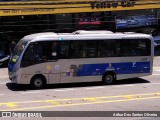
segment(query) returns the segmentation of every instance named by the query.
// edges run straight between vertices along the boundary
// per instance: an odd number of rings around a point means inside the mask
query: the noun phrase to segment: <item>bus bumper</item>
[[[16,75],[12,75],[14,76],[9,76],[9,80],[10,79],[12,83],[20,84],[20,76]]]

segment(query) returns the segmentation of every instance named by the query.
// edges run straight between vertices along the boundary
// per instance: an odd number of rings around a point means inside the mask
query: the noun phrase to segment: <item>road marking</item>
[[[60,89],[62,90],[53,90],[57,92],[58,91],[58,92],[71,91],[75,89]]]
[[[109,103],[122,102],[131,101],[138,100],[142,100],[153,99],[160,98],[160,96],[156,97],[152,97],[144,98],[133,98],[129,99],[115,100],[101,101],[95,102],[81,103],[69,104],[55,105],[45,106],[31,107],[27,107],[14,109],[7,110],[9,109],[5,110],[0,110],[1,111],[12,111],[25,110],[29,110],[42,109],[49,108],[64,107],[76,106],[85,105],[96,104]]]
[[[114,87],[121,87],[119,88],[126,87],[132,87],[136,85],[117,85]]]
[[[153,66],[153,70],[160,70],[160,66]]]
[[[0,76],[0,78],[9,78],[9,76]]]
[[[13,108],[17,107],[17,104],[13,102],[9,102],[5,103],[0,103],[0,106],[5,106]]]
[[[150,86],[155,84],[149,83],[147,84],[143,84],[146,86]]]
[[[18,102],[8,102],[0,103],[0,106],[5,106],[10,108],[8,109],[4,108],[0,110],[1,111],[8,111],[25,110],[41,109],[48,108],[62,107],[73,106],[83,105],[96,104],[105,103],[109,103],[129,101],[140,100],[155,99],[160,98],[160,92],[156,92],[154,93],[136,94],[119,95],[115,96],[107,96],[97,97],[79,98],[63,99],[45,100],[30,101]],[[22,107],[21,104],[27,106],[27,104],[32,105],[29,103],[31,103],[36,107]],[[40,102],[41,103],[51,104],[52,105],[47,105],[39,106]],[[10,109],[11,108],[13,109]]]
[[[147,86],[152,85],[159,85],[160,83],[140,83],[142,84],[138,84],[128,85],[115,85],[115,87],[121,87],[119,88],[124,87],[134,87],[136,85],[136,86],[139,85],[139,86],[143,85]]]
[[[8,107],[14,108],[17,107],[17,104],[13,103],[9,103],[5,105]]]
[[[40,93],[42,91],[37,91],[35,92],[25,92],[20,94],[31,94]]]
[[[160,74],[151,74],[154,76],[160,76]]]
[[[153,84],[160,84],[160,83],[150,83]]]
[[[146,84],[142,84],[145,85],[159,85],[160,83],[144,83]]]
[[[7,84],[5,83],[0,83],[2,85]]]
[[[102,86],[99,86],[101,87],[89,87],[84,89],[102,89],[106,87]]]
[[[46,100],[48,101],[44,101],[50,103],[54,105],[60,105],[61,103],[55,100]]]
[[[120,87],[118,88],[125,87],[121,85],[117,85],[114,87]]]

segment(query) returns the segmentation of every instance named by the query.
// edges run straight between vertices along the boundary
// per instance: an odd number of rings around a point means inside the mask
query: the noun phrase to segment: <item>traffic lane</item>
[[[95,102],[90,102],[90,104],[73,105],[71,104],[67,106],[59,107],[50,108],[50,110],[59,111],[159,111],[160,105],[160,101],[159,103],[160,98],[159,97],[155,98],[151,98],[145,99],[145,98],[143,95],[142,98],[132,99],[131,98],[125,99],[114,100],[106,101],[108,100],[101,102],[103,101]],[[48,109],[43,109],[46,110]]]
[[[83,97],[85,95],[91,95],[96,94],[100,95],[103,94],[110,95],[114,94],[113,95],[132,93],[131,94],[147,92],[155,92],[159,91],[159,84],[160,82],[158,77],[156,76],[153,77],[149,76],[150,77],[145,77],[145,79],[138,78],[134,79],[129,79],[118,81],[117,82],[115,85],[110,85],[106,86],[104,85],[100,82],[80,83],[72,84],[64,84],[50,85],[43,89],[39,90],[33,90],[27,85],[18,85],[10,83],[7,83],[5,87],[3,84],[2,84],[0,88],[0,94],[4,94],[6,96],[11,96],[13,97],[18,95],[22,95],[25,97],[26,97],[31,94],[34,95],[43,96],[43,97],[52,98],[61,97],[59,98],[68,97],[74,97],[72,96]],[[152,86],[154,86],[154,89],[152,89]],[[128,89],[128,91],[124,89],[124,88]],[[67,92],[67,94],[63,94],[66,92]],[[137,85],[138,86],[140,87],[137,88]]]
[[[76,98],[93,97],[110,96],[115,95],[113,96],[119,95],[134,94],[153,93],[158,92],[160,91],[159,87],[160,83],[159,78],[160,78],[160,74],[156,74],[154,70],[153,75],[141,78],[129,79],[117,81],[118,82],[114,85],[105,86],[99,82],[80,83],[72,84],[65,84],[49,85],[45,88],[40,90],[33,90],[27,85],[16,85],[11,83],[9,79],[6,78],[1,80],[0,89],[0,94],[1,98],[3,95],[3,99],[0,99],[0,102],[10,102],[20,101],[18,102],[25,101],[45,100],[61,99],[66,98]]]
[[[19,100],[21,102],[23,102],[29,100],[47,100],[64,99],[65,97],[64,93],[65,94],[67,94],[67,98],[71,97],[72,99],[72,94],[82,92],[82,93],[87,92],[88,92],[88,94],[92,93],[91,97],[102,97],[110,95],[112,89],[113,93],[111,95],[125,95],[131,91],[134,93],[147,93],[146,88],[150,94],[152,90],[156,92],[155,95],[159,90],[159,80],[160,76],[156,75],[151,75],[153,76],[148,76],[143,79],[131,79],[131,81],[126,80],[118,81],[117,85],[104,86],[100,84],[102,83],[86,83],[89,85],[83,84],[71,84],[59,85],[55,87],[55,85],[52,85],[44,89],[40,90],[32,90],[26,86],[27,90],[25,88],[24,90],[22,86],[18,86],[21,88],[17,88],[17,86],[13,87],[11,83],[7,82],[14,88],[12,88],[13,90],[8,89],[7,86],[5,86],[1,85],[0,84],[0,88],[1,90],[1,86],[3,86],[2,92],[5,88],[6,90],[6,94],[2,97],[4,98],[6,97],[10,99],[9,101],[11,102],[15,102]],[[32,107],[34,111],[62,111],[74,111],[78,111],[82,110],[82,111],[86,110],[91,111],[97,110],[108,111],[120,111],[124,110],[128,111],[137,110],[146,110],[146,111],[150,110],[154,110],[159,111],[158,108],[160,108],[159,105],[159,98],[150,98],[152,99],[136,100],[130,100],[121,102],[97,103],[93,104],[93,103],[85,105],[70,106],[52,107],[49,105],[51,107],[47,108],[43,108],[42,104],[39,104],[38,109],[33,108],[34,106],[32,103],[28,106],[27,107],[29,111],[31,111],[28,107]],[[137,119],[141,120],[142,119],[147,119],[145,118],[123,118],[122,116],[122,119],[129,119],[127,120],[134,119],[138,120]],[[74,95],[77,99],[80,96],[85,97],[84,93],[83,95],[78,94],[77,97]],[[88,118],[75,118],[83,120],[88,119]],[[97,119],[106,120],[106,118],[96,118]],[[53,118],[55,119],[59,119],[63,120],[63,118]],[[11,106],[6,109],[11,109],[12,105],[11,103]],[[130,89],[135,89],[135,87],[137,91],[134,91]],[[117,92],[117,88],[118,90],[119,91],[123,91],[125,92]],[[114,120],[117,118],[113,118],[112,116],[111,120],[114,119]],[[69,116],[68,120],[72,119]],[[104,88],[104,91],[100,90]],[[5,100],[5,98],[3,102],[7,102]],[[26,105],[22,106],[26,108]],[[52,118],[46,118],[49,119],[54,119]],[[89,118],[90,119],[96,119],[94,118]],[[23,97],[26,99],[21,99]],[[14,108],[15,110],[18,106]],[[2,108],[4,110],[7,108]],[[152,118],[148,118],[148,119],[154,119]],[[123,90],[126,89],[126,91]],[[109,119],[108,116],[107,119]],[[103,94],[101,93],[104,92]],[[124,94],[119,94],[122,93]],[[46,99],[41,99],[44,98]]]
[[[71,101],[69,100],[74,100],[75,104],[71,104],[74,106],[78,105],[81,106],[93,104],[102,104],[118,102],[126,102],[138,100],[157,99],[159,99],[160,87],[159,89],[160,83],[151,83],[148,81],[144,79],[130,79],[130,81],[138,81],[138,83],[125,84],[129,80],[125,80],[120,82],[122,84],[110,85],[111,86],[96,85],[90,86],[94,83],[87,83],[91,85],[89,86],[83,86],[83,85],[78,87],[76,86],[69,86],[68,88],[65,86],[52,89],[33,90],[21,91],[7,91],[6,94],[4,92],[3,99],[0,99],[1,106],[1,110],[8,110],[9,108],[14,110],[23,109],[30,110],[34,110],[39,109],[37,110],[44,109],[55,109],[55,105],[52,104],[57,104],[57,107],[62,107],[70,106]],[[58,104],[60,103],[56,101],[60,99],[63,100],[63,104]],[[107,98],[109,97],[109,100],[100,99],[100,101],[95,101],[100,98]],[[141,94],[148,94],[147,98],[146,96],[141,98]],[[79,99],[80,103],[79,102],[77,103],[75,99]],[[90,100],[86,100],[87,97]],[[117,96],[121,96],[122,97],[117,97]],[[117,99],[112,99],[115,98]],[[27,104],[27,109],[26,107]]]
[[[159,102],[160,98],[160,92],[156,93],[135,94],[131,94],[114,96],[107,96],[95,97],[71,98],[59,99],[41,100],[14,102],[0,102],[0,111],[14,111],[33,110],[39,110],[37,111],[44,110],[62,110],[67,111],[69,110],[74,111],[78,110],[80,111],[85,109],[85,111],[91,111],[102,110],[111,111],[115,110],[122,111],[132,111],[130,110],[137,111],[142,111],[146,110],[151,111],[149,110],[155,111],[159,110],[160,106]],[[102,109],[97,109],[100,107]],[[154,100],[154,104],[153,102]]]

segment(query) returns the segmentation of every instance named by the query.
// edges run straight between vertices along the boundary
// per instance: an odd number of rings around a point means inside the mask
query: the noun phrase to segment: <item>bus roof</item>
[[[140,33],[128,32],[122,32],[114,33],[110,31],[88,31],[82,30],[84,31],[78,31],[71,33],[61,33],[47,32],[31,34],[24,37],[23,40],[33,41],[50,40],[84,40],[82,39],[86,40],[86,38],[89,40],[94,40],[99,38],[100,39],[123,39],[121,38],[125,39],[130,38],[135,39],[140,38],[138,39],[146,38],[151,39],[153,38],[149,35]]]
[[[94,30],[90,31],[84,30],[78,30],[72,33],[75,34],[112,34],[113,32],[112,31],[102,30]]]

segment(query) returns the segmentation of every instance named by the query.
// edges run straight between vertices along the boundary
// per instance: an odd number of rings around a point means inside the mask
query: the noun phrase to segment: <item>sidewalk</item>
[[[0,77],[4,76],[8,76],[8,68],[0,68]]]
[[[160,67],[160,56],[156,56],[154,57],[153,66],[158,67]]]
[[[155,58],[154,56],[154,63],[153,61],[154,67],[155,67],[159,69],[160,69],[160,56],[156,56]],[[0,76],[8,76],[8,69],[6,68],[0,68]]]

